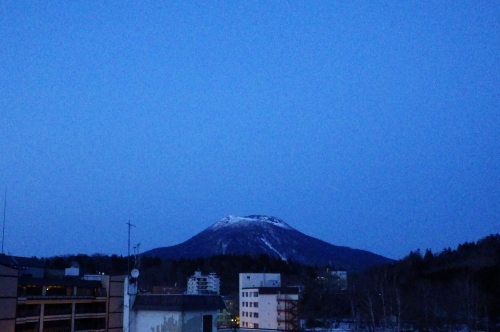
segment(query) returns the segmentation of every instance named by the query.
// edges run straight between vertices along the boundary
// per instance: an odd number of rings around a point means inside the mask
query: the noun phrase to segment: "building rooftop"
[[[24,277],[20,277],[18,283],[20,285],[48,286],[63,286],[74,287],[72,286],[81,287],[98,288],[102,287],[101,281],[89,280],[85,280],[74,278],[38,278]]]
[[[299,294],[299,288],[297,287],[250,287],[242,289],[258,289],[259,294]]]
[[[134,310],[170,311],[188,311],[211,310],[221,310],[226,308],[221,296],[213,295],[191,295],[173,294],[169,295],[161,294],[139,294],[136,298],[133,307]]]
[[[15,256],[0,254],[0,264],[18,269],[23,267],[27,267],[44,268],[44,263],[43,261],[36,258],[32,258]]]

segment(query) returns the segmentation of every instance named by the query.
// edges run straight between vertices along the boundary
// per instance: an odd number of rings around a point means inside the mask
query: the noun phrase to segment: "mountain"
[[[144,256],[154,256],[164,259],[171,259],[208,257],[218,255],[239,255],[248,254],[252,255],[265,254],[287,261],[293,261],[309,265],[315,265],[320,266],[329,265],[337,269],[352,271],[361,270],[370,266],[393,262],[393,260],[367,251],[341,246],[336,246],[304,234],[298,231],[279,218],[261,215],[251,215],[243,217],[229,216],[217,222],[185,242],[174,246],[157,248],[145,252]]]

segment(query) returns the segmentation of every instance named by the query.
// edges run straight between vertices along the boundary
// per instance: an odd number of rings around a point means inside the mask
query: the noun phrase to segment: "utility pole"
[[[130,219],[126,224],[128,225],[128,247],[127,264],[127,275],[131,274],[130,273],[130,233],[131,227],[136,227],[136,226],[130,223]]]
[[[7,192],[7,188],[5,188],[5,194],[4,205],[3,218],[3,222],[2,239],[2,248],[1,253],[4,254],[4,238],[5,232],[6,214],[6,210]]]
[[[140,244],[139,242],[135,247],[134,245],[134,269],[140,269],[140,254],[139,250]]]

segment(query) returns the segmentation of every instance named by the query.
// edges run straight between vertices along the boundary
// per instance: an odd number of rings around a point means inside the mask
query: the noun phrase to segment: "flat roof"
[[[250,287],[246,288],[241,288],[246,290],[253,289],[257,289],[260,295],[261,294],[299,294],[299,288],[297,287]]]
[[[133,309],[136,310],[168,311],[180,311],[221,310],[226,308],[221,296],[217,295],[197,295],[175,294],[138,294],[134,302]]]
[[[89,280],[84,280],[73,278],[41,278],[23,277],[19,277],[18,282],[19,285],[24,285],[47,286],[72,286],[81,287],[98,288],[102,287],[101,281]]]

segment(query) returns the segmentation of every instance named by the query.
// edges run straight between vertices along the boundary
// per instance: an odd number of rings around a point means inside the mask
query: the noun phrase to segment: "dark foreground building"
[[[0,332],[58,332],[62,331],[123,332],[123,302],[124,276],[92,275],[81,276],[73,270],[69,269],[58,271],[44,269],[43,263],[35,259],[29,258],[0,255]]]

